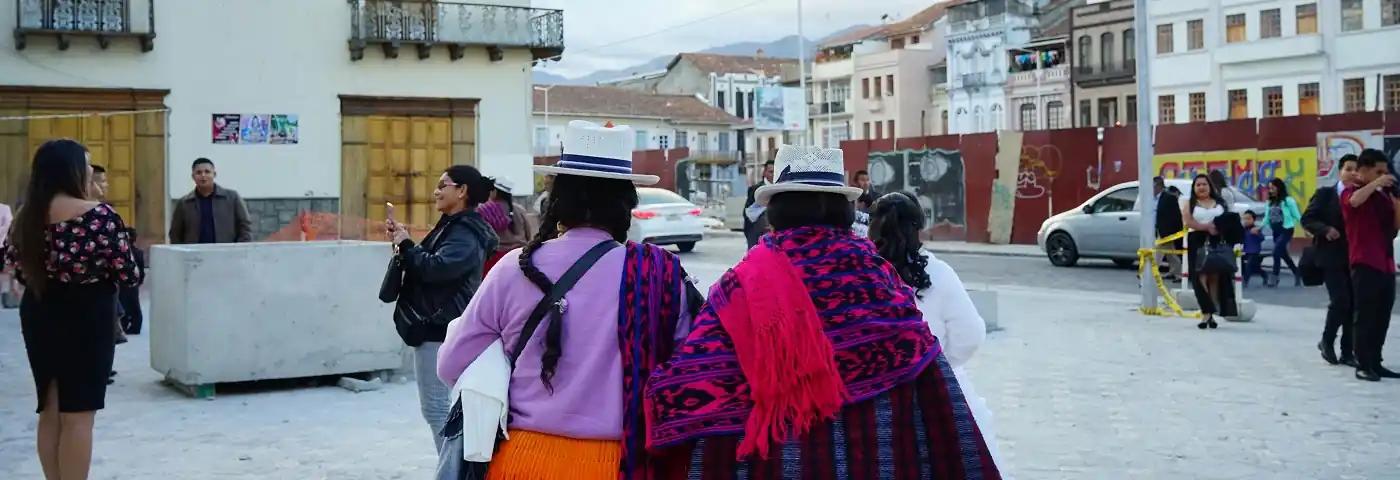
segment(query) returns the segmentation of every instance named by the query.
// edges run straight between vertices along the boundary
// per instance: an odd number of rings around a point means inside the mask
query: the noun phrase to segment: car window
[[[663,189],[647,188],[645,189],[638,189],[639,204],[644,205],[678,203],[689,203],[686,199],[673,192]]]
[[[1093,213],[1108,213],[1132,211],[1138,196],[1138,187],[1127,187],[1110,193],[1096,201],[1093,208]]]

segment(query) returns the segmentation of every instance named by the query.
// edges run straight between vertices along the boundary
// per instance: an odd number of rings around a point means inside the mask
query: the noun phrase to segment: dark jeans
[[[120,322],[125,333],[133,335],[141,334],[144,318],[140,301],[139,287],[120,287],[118,295],[121,311],[121,320]]]
[[[1351,272],[1346,266],[1324,269],[1324,284],[1327,290],[1329,299],[1324,330],[1322,334],[1322,341],[1329,345],[1333,345],[1337,339],[1338,329],[1341,333],[1340,354],[1341,358],[1353,358],[1353,329],[1355,318]]]
[[[1251,277],[1256,275],[1262,278],[1267,283],[1269,277],[1262,267],[1263,258],[1260,253],[1244,253],[1242,256],[1242,270],[1241,274],[1242,284],[1247,285]]]
[[[1392,308],[1396,299],[1396,282],[1394,274],[1363,265],[1352,265],[1352,282],[1355,305],[1355,339],[1354,348],[1356,361],[1363,367],[1373,367],[1381,364],[1383,347],[1389,326]]]
[[[1293,236],[1294,229],[1290,228],[1283,228],[1279,225],[1276,225],[1271,228],[1273,234],[1274,246],[1272,253],[1273,261],[1273,274],[1276,278],[1280,273],[1280,262],[1284,261],[1292,274],[1296,277],[1299,275],[1296,265],[1288,249],[1290,243]]]

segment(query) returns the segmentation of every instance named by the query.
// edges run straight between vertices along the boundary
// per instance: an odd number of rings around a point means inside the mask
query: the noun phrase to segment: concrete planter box
[[[207,393],[190,392],[198,396],[212,395],[212,384],[221,383],[320,376],[399,369],[406,349],[392,327],[392,305],[379,302],[377,292],[393,250],[384,242],[330,241],[200,245],[155,245],[150,252],[151,311],[148,316],[151,367],[178,386],[208,388]]]
[[[980,316],[982,317],[986,325],[987,332],[993,332],[1001,329],[999,322],[997,292],[992,290],[968,289],[967,292]]]

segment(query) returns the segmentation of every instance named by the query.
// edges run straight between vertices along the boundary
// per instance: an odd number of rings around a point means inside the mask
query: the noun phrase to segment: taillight
[[[688,212],[690,215],[695,216],[701,216],[703,212],[702,211],[701,209],[693,209]]]
[[[657,213],[652,211],[638,210],[633,210],[632,214],[634,218],[643,220],[653,218],[657,216]]]

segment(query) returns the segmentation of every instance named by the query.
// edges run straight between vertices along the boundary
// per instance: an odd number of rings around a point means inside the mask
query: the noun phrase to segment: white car
[[[674,192],[665,189],[641,187],[637,189],[639,200],[639,206],[631,212],[633,219],[628,235],[629,239],[636,242],[660,245],[676,245],[681,252],[691,252],[697,243],[704,238],[705,228],[702,209]]]

